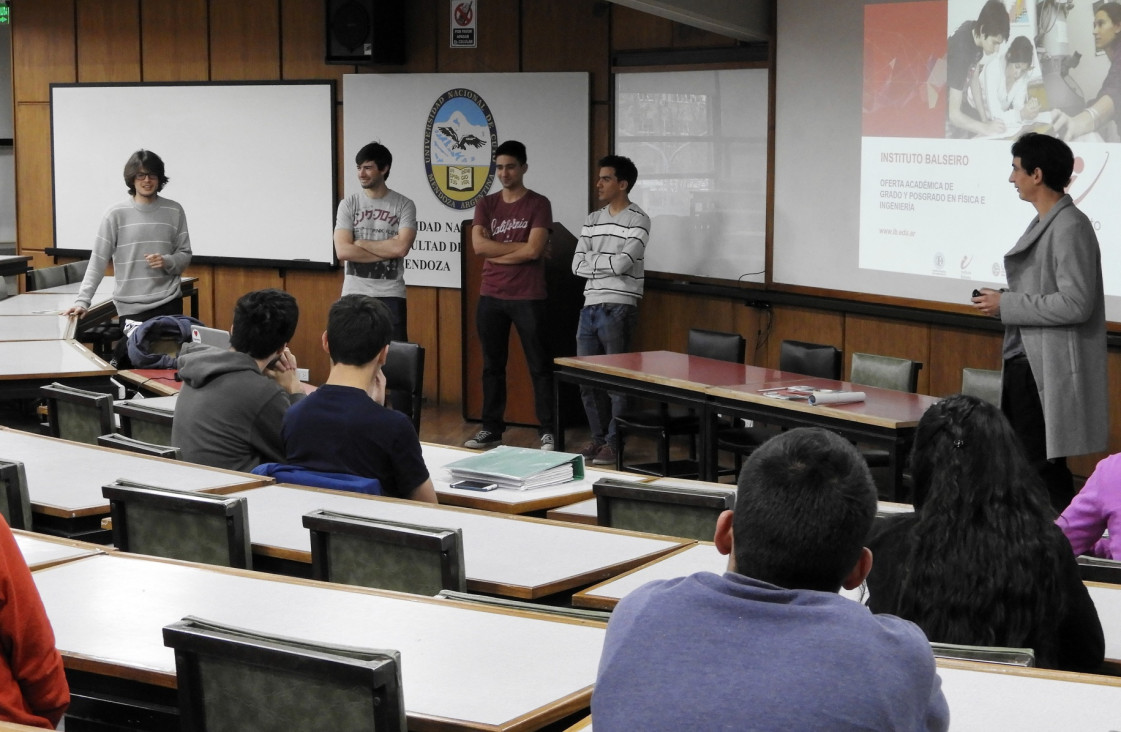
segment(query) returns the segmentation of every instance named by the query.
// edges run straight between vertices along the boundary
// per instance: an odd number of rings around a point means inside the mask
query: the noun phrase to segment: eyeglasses
[[[135,176],[135,180],[143,180],[147,179],[154,180],[158,180],[159,177],[158,174],[152,173],[137,173]]]

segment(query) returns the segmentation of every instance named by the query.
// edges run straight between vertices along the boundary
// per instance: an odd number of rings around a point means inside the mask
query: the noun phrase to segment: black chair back
[[[833,346],[790,340],[783,340],[780,347],[780,370],[813,377],[836,380],[841,379],[842,361],[842,352]]]
[[[16,529],[32,530],[31,506],[28,494],[28,488],[25,470],[22,462],[0,459],[0,512],[11,528]]]
[[[96,445],[98,437],[115,431],[112,409],[113,399],[111,395],[79,389],[55,382],[40,388],[40,394],[47,404],[49,433],[54,437]]]
[[[713,540],[717,517],[725,510],[734,509],[735,489],[698,485],[697,489],[673,485],[639,484],[605,478],[596,482],[592,487],[597,501],[597,523],[601,526],[706,541]]]
[[[382,370],[385,375],[389,406],[408,415],[419,435],[423,398],[423,383],[425,356],[424,348],[414,343],[394,341],[390,343],[386,362]]]
[[[852,353],[852,369],[850,379],[852,383],[913,393],[917,391],[918,372],[922,367],[922,362],[899,358],[863,353]]]
[[[116,433],[99,436],[97,442],[99,446],[112,448],[149,456],[177,460],[182,459],[181,450],[177,447],[146,442]]]
[[[746,343],[742,335],[735,333],[729,333],[698,329],[690,329],[688,336],[687,354],[738,363],[743,363],[745,359]]]

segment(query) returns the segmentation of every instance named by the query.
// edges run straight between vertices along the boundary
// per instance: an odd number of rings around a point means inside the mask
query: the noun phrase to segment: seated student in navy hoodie
[[[381,369],[385,362],[392,333],[392,321],[388,308],[373,296],[352,294],[343,296],[330,309],[322,344],[331,357],[332,366],[327,382],[287,412],[284,419],[283,436],[288,463],[318,472],[347,473],[380,481],[383,495],[436,503],[437,497],[422,456],[419,438],[409,416],[385,407],[385,379]]]
[[[621,599],[609,622],[591,707],[596,731],[748,729],[756,730],[945,730],[950,718],[929,643],[918,626],[890,615],[873,615],[864,605],[838,594],[840,588],[857,589],[872,566],[872,554],[863,544],[876,512],[876,492],[864,460],[851,444],[832,432],[805,428],[788,431],[764,443],[746,463],[740,475],[735,508],[720,515],[715,530],[716,549],[731,556],[724,575],[702,572],[686,577],[649,583]]]
[[[178,358],[178,367],[183,386],[176,403],[171,442],[181,448],[183,460],[220,468],[249,471],[261,463],[283,461],[284,455],[281,426],[285,411],[304,397],[298,376],[296,359],[287,346],[295,331],[299,314],[297,303],[290,294],[273,288],[244,294],[235,305],[229,350],[198,343],[184,344]]]

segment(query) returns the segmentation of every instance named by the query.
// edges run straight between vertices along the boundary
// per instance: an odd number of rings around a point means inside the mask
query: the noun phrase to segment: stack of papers
[[[489,451],[450,463],[445,466],[455,480],[466,479],[477,479],[495,482],[499,487],[523,490],[537,488],[583,479],[584,475],[583,455],[508,446],[499,446]]]

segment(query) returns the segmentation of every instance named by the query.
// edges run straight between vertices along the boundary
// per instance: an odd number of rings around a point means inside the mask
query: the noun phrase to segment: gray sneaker
[[[464,443],[464,447],[475,449],[489,449],[501,444],[502,439],[501,434],[495,433],[484,429],[478,431],[473,437]]]
[[[540,436],[540,449],[546,451],[553,451],[555,448],[553,433],[545,433]]]

